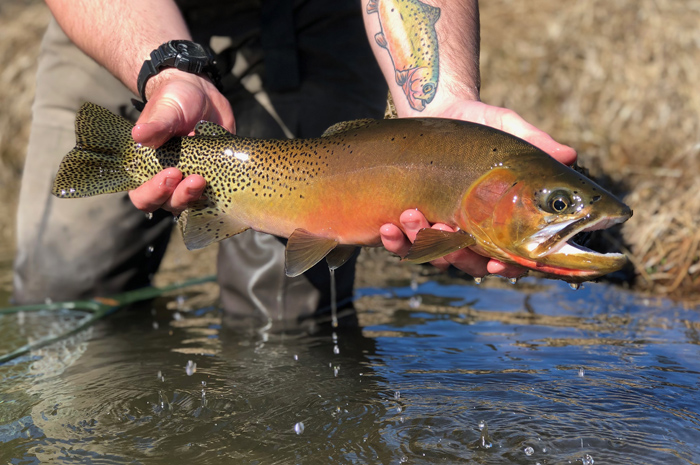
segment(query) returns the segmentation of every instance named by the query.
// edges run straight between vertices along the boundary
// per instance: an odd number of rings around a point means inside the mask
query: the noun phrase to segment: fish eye
[[[554,212],[560,213],[564,211],[568,208],[570,203],[568,198],[563,196],[559,195],[554,197],[550,200],[549,204],[551,208]]]
[[[555,212],[560,213],[564,211],[569,205],[566,201],[566,199],[562,197],[557,197],[556,199],[552,200],[552,208]]]
[[[544,202],[540,204],[540,208],[551,213],[557,214],[561,214],[569,211],[574,204],[574,201],[567,191],[563,190],[555,190],[549,194]]]

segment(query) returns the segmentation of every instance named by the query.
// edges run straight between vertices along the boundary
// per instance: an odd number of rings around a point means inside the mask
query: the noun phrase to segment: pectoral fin
[[[405,83],[408,82],[411,72],[408,70],[396,70],[395,73],[395,77],[396,83],[400,86],[404,86]]]
[[[451,232],[428,228],[424,228],[419,231],[411,248],[402,261],[413,263],[425,263],[444,256],[450,253],[475,244],[474,237],[463,231]]]
[[[200,136],[215,136],[230,135],[231,133],[223,127],[215,123],[209,121],[201,120],[195,127],[194,131],[195,135]]]
[[[185,244],[189,250],[193,250],[202,248],[212,243],[231,237],[248,229],[249,226],[237,220],[229,215],[223,210],[207,201],[200,201],[192,205],[184,212],[180,216],[178,221],[182,231]]]
[[[296,229],[289,238],[285,252],[286,256],[286,276],[293,277],[300,275],[312,267],[330,253],[338,244],[336,240],[317,236],[303,229]]]
[[[344,264],[354,255],[358,248],[354,246],[348,245],[338,245],[325,257],[329,267],[331,270],[335,270]]]

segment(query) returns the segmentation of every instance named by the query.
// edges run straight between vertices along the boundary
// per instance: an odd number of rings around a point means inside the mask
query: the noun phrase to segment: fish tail
[[[137,146],[131,137],[132,123],[95,104],[87,102],[82,105],[76,117],[76,145],[62,160],[55,178],[52,193],[61,198],[75,198],[93,196],[99,194],[121,192],[137,188],[146,180],[141,178],[133,162],[136,157],[147,155],[155,149]]]

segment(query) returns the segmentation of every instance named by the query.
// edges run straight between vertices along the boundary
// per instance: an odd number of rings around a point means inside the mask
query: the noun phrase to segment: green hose
[[[126,292],[106,298],[96,298],[89,300],[81,300],[66,302],[16,306],[0,309],[0,316],[13,314],[21,312],[33,312],[45,310],[54,311],[65,309],[86,311],[91,313],[90,317],[73,329],[57,336],[51,336],[21,347],[9,353],[0,356],[0,364],[7,362],[33,350],[39,349],[77,333],[88,327],[97,321],[113,313],[124,306],[158,297],[168,292],[204,283],[216,281],[216,276],[212,275],[166,286],[161,288],[148,287]]]

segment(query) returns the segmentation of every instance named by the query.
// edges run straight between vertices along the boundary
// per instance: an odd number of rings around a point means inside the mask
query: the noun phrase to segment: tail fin
[[[65,156],[60,165],[53,186],[53,195],[64,198],[86,197],[106,193],[120,192],[137,188],[146,180],[139,179],[137,171],[129,168],[137,151],[154,150],[146,147],[138,149],[131,136],[132,123],[104,108],[89,102],[83,104],[77,114],[76,121],[76,146]]]

